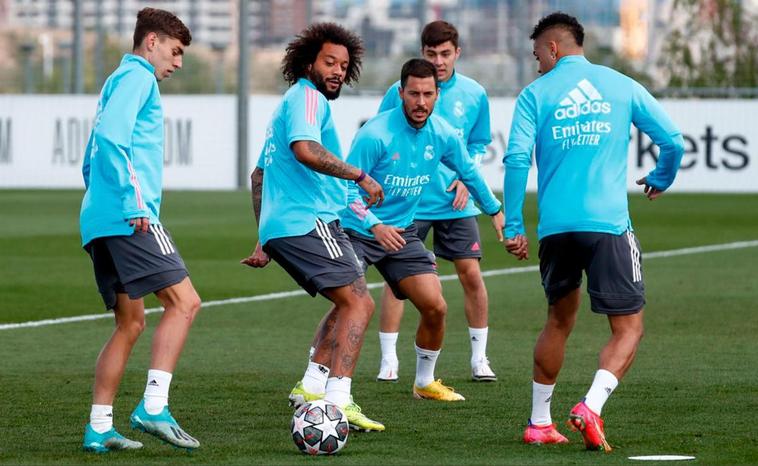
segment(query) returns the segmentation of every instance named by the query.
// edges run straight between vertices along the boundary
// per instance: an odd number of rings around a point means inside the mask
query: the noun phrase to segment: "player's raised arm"
[[[372,178],[360,169],[341,160],[321,145],[321,144],[314,141],[299,141],[292,144],[292,149],[298,161],[306,165],[312,169],[321,173],[343,179],[355,181],[367,194],[366,201],[369,207],[375,204],[380,205],[384,198],[384,193],[381,186]]]

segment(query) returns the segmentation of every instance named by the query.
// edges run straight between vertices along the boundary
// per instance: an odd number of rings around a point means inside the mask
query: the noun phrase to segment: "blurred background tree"
[[[667,75],[668,87],[691,88],[723,88],[758,87],[758,17],[745,11],[742,2],[730,0],[674,0],[672,19],[676,19],[663,46],[659,64]]]

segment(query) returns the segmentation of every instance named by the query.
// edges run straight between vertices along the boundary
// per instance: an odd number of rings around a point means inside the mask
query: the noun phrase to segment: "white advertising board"
[[[89,136],[97,105],[97,96],[0,96],[0,188],[84,188],[81,172],[82,159]],[[235,101],[233,97],[185,96],[171,96],[163,99],[165,124],[164,159],[164,186],[169,189],[232,189],[236,181],[236,164]]]
[[[7,96],[0,96],[0,188],[82,188],[81,161],[97,103],[97,96]],[[671,192],[758,192],[758,100],[663,100],[663,105],[684,134],[686,150],[678,177]],[[166,123],[164,186],[168,189],[236,189],[236,104],[233,96],[163,96]],[[482,163],[482,173],[495,191],[502,190],[503,169],[502,160],[506,145],[514,103],[513,98],[491,98],[492,141]],[[380,97],[345,96],[332,103],[332,112],[346,155],[355,132],[363,122],[373,116],[379,104]],[[269,120],[282,97],[254,95],[250,99],[249,129],[250,133],[249,170],[255,166]],[[643,176],[654,167],[657,149],[647,138],[631,127],[628,163],[628,188],[636,191],[634,180]],[[529,177],[529,190],[536,190],[536,172]]]

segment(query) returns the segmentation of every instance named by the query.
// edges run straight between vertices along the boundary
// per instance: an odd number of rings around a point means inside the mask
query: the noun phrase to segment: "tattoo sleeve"
[[[251,194],[253,211],[257,224],[260,225],[260,220],[262,197],[262,193],[264,170],[259,167],[256,167],[251,176]]]
[[[318,172],[338,178],[351,180],[357,177],[356,168],[340,159],[328,151],[320,144],[314,141],[307,141],[306,144],[307,149],[311,156],[309,159],[301,162]]]

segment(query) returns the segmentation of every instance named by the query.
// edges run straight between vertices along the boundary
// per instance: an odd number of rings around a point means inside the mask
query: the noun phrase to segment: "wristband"
[[[355,183],[359,183],[363,181],[366,178],[367,174],[365,171],[361,170],[359,176],[355,179]]]

